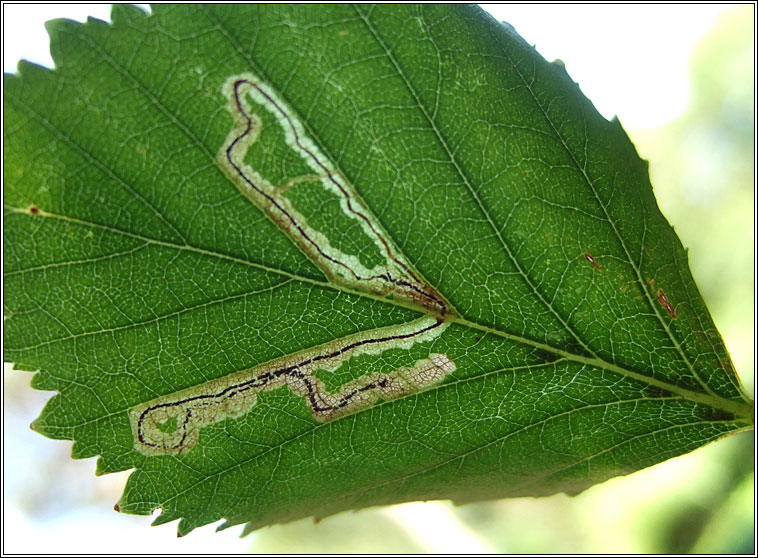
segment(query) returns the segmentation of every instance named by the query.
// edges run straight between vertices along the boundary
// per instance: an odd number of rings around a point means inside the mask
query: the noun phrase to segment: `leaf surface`
[[[604,120],[559,65],[547,63],[510,28],[467,6],[155,6],[150,16],[133,7],[116,5],[109,25],[94,19],[83,25],[60,19],[49,23],[55,71],[21,63],[19,76],[5,76],[5,359],[35,373],[34,388],[57,391],[33,426],[48,437],[74,440],[73,457],[99,456],[98,473],[134,468],[118,508],[142,515],[160,507],[159,523],[180,519],[179,533],[222,518],[249,528],[373,505],[442,498],[463,502],[500,497],[578,492],[598,482],[660,462],[753,424],[752,408],[688,269],[686,253],[655,203],[646,168],[618,122]]]

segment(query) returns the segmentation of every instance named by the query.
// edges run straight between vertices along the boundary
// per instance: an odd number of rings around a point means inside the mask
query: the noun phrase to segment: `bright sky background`
[[[609,118],[616,114],[627,129],[656,127],[674,118],[687,107],[689,56],[693,46],[712,25],[727,5],[690,4],[685,7],[678,5],[602,5],[488,4],[483,6],[497,19],[507,21],[548,60],[559,58],[564,61],[569,73],[604,116]],[[14,72],[19,59],[23,58],[47,66],[52,66],[44,24],[47,20],[62,17],[83,21],[89,15],[105,20],[109,19],[110,5],[23,5],[5,4],[4,8],[4,72]]]
[[[728,5],[689,4],[685,6],[656,4],[636,5],[498,5],[483,5],[498,20],[507,21],[548,60],[561,59],[570,75],[600,112],[607,118],[617,115],[626,129],[657,127],[678,116],[687,107],[689,83],[688,77],[690,53],[697,42],[714,24],[719,15]]]
[[[689,58],[693,46],[709,30],[725,7],[721,5],[645,5],[491,5],[485,6],[497,19],[507,21],[549,60],[562,59],[569,73],[602,114],[609,118],[616,113],[627,129],[656,127],[678,116],[687,107]],[[32,432],[26,427],[39,412],[41,403],[29,404],[29,417],[5,417],[4,427],[15,435],[4,439],[4,459],[20,455],[25,467],[4,467],[4,552],[94,552],[155,553],[168,552],[191,553],[246,552],[251,539],[238,540],[239,527],[218,535],[210,528],[200,529],[181,541],[175,539],[175,523],[149,530],[149,517],[116,516],[98,502],[82,510],[71,510],[42,521],[27,515],[15,506],[23,497],[24,483],[35,482],[34,470],[51,458],[50,453],[65,445],[67,453],[71,443],[50,441]],[[14,72],[20,57],[51,68],[47,34],[43,25],[46,20],[62,17],[83,21],[89,15],[108,21],[110,9],[109,5],[24,5],[4,4],[4,72]],[[94,478],[95,459],[70,463],[80,470],[88,485],[101,487],[104,492],[114,485],[118,495],[126,474]],[[444,534],[484,553],[486,548],[477,546],[476,535],[452,523],[445,523]],[[437,504],[429,504],[426,511],[399,515],[405,521],[434,516]],[[439,517],[429,524],[428,540],[437,540],[440,532]],[[28,396],[46,399],[50,394],[34,392]],[[465,551],[451,540],[447,549]],[[414,533],[423,534],[423,525],[413,526]]]

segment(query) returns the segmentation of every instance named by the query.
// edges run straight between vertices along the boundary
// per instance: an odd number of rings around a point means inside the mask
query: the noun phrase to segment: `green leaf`
[[[48,23],[56,71],[21,62],[18,75],[5,75],[5,359],[34,372],[33,387],[57,392],[32,427],[48,437],[74,440],[73,457],[98,456],[98,474],[133,468],[119,510],[144,515],[161,508],[156,524],[180,519],[179,533],[222,518],[249,528],[373,505],[442,498],[462,502],[510,496],[574,493],[614,476],[636,471],[753,425],[752,407],[688,270],[686,253],[655,203],[646,168],[618,122],[603,120],[560,65],[547,63],[511,29],[469,6],[155,6],[150,16],[131,6],[115,5],[112,24],[58,20]]]

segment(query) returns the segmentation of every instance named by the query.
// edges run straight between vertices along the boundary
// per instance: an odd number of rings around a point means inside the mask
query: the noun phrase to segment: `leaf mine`
[[[420,280],[409,264],[383,231],[381,226],[360,201],[354,188],[311,138],[306,134],[305,127],[295,113],[278,95],[274,89],[254,74],[248,72],[228,77],[223,89],[235,124],[218,154],[218,162],[244,195],[268,215],[332,279],[342,284],[361,290],[402,299],[444,316],[449,310],[444,300],[432,287]],[[368,269],[354,256],[343,252],[331,242],[326,231],[314,229],[284,194],[292,185],[301,182],[315,182],[338,198],[342,214],[358,222],[362,231],[378,249],[385,261],[381,264]],[[285,184],[275,186],[243,160],[248,151],[257,141],[261,132],[262,122],[250,101],[272,114],[283,131],[287,145],[315,173],[310,176],[294,177]]]
[[[304,398],[316,420],[326,422],[371,406],[380,399],[390,400],[409,395],[438,384],[457,368],[445,354],[433,353],[411,366],[386,373],[377,372],[365,375],[344,385],[337,393],[330,393],[313,372],[320,370],[333,371],[350,358],[363,354],[379,354],[388,349],[408,349],[417,343],[433,341],[446,329],[447,321],[426,317],[410,323],[362,332],[339,340],[279,359],[147,402],[130,410],[130,420],[137,450],[147,455],[179,454],[190,450],[197,444],[200,429],[228,418],[239,418],[256,405],[257,394],[284,386]]]

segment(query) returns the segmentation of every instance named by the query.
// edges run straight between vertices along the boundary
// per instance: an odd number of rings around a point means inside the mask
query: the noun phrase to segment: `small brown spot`
[[[476,337],[475,342],[477,343],[479,342],[481,338],[480,337]]]
[[[585,252],[583,255],[586,260],[590,263],[591,263],[594,268],[598,270],[601,270],[601,268],[594,258],[588,253]]]
[[[655,386],[649,385],[645,386],[643,390],[645,397],[659,399],[668,398],[672,397],[673,393]]]
[[[33,215],[38,215],[40,212],[39,208],[35,206],[31,206],[29,209],[30,214]]]
[[[29,426],[32,431],[36,430],[35,429],[33,422],[32,424],[31,422]]]
[[[177,538],[182,538],[183,536],[181,532],[177,532]]]
[[[324,519],[320,517],[314,517],[313,520],[314,525],[318,525]]]
[[[120,508],[118,504],[116,504],[114,505],[114,509],[116,512],[120,512]]]
[[[698,408],[696,412],[699,417],[706,420],[714,422],[730,422],[735,420],[735,416],[731,413],[724,411],[712,408],[702,407],[703,408]]]
[[[658,289],[657,298],[659,302],[666,310],[672,319],[676,319],[677,317],[676,313],[673,306],[668,299],[666,295],[662,289]]]

